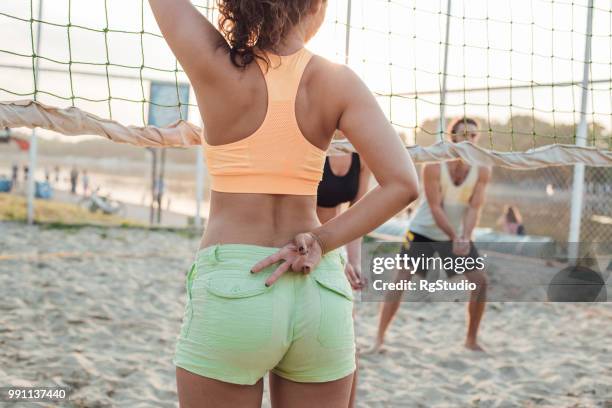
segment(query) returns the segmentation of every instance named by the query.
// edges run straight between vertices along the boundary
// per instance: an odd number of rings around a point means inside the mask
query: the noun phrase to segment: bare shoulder
[[[345,94],[351,90],[351,85],[356,85],[362,83],[361,80],[352,69],[345,65],[333,62],[319,55],[314,54],[311,63],[311,75],[312,85],[324,87],[331,93],[338,95],[341,90],[340,94]]]
[[[349,105],[351,96],[347,95],[350,91],[351,86],[345,85],[347,82],[347,73],[351,71],[346,67],[340,64],[335,63],[321,56],[315,54],[312,58],[304,74],[302,81],[303,88],[307,96],[306,103],[310,112],[314,115],[312,119],[323,124],[320,128],[315,130],[315,133],[330,135],[334,130],[339,128],[341,119],[343,114]],[[356,95],[353,100],[359,99]]]
[[[313,53],[311,63],[314,69],[319,73],[325,72],[329,74],[335,72],[344,68],[351,69],[344,65],[336,63],[318,54]]]
[[[361,108],[361,112],[376,112],[377,104],[368,88],[354,71],[346,65],[333,62],[323,57],[315,55],[312,60],[306,80],[312,103],[321,108],[323,117],[327,118],[325,122],[336,128],[341,128],[345,113],[351,108]],[[356,134],[355,129],[353,129],[352,135]],[[350,129],[344,128],[345,132]]]

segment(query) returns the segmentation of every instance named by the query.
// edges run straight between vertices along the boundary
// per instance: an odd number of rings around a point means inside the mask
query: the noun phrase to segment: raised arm
[[[192,4],[189,0],[148,0],[163,36],[194,86],[197,87],[199,82],[212,80],[218,66],[214,60],[223,58],[219,55],[219,50],[227,48],[227,44],[221,34]]]
[[[338,127],[347,137],[368,165],[379,185],[368,193],[345,212],[313,231],[320,239],[326,251],[333,250],[370,232],[399,212],[418,197],[418,183],[414,165],[398,135],[385,116],[371,92],[356,74],[344,66],[338,76],[339,89],[343,90],[341,94],[341,116]]]

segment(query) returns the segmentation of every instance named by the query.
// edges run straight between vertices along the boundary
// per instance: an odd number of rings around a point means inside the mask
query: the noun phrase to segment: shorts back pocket
[[[319,289],[321,306],[321,312],[318,336],[318,341],[322,346],[330,348],[349,348],[354,347],[354,325],[352,313],[353,309],[353,296],[351,287],[343,273],[337,276],[322,274],[315,274],[314,278],[319,285]]]
[[[274,294],[270,288],[265,287],[263,281],[253,276],[233,276],[229,274],[219,274],[215,276],[205,276],[200,280],[196,281],[192,289],[192,302],[194,314],[190,335],[190,339],[212,349],[225,350],[245,351],[257,349],[270,340],[274,315]]]

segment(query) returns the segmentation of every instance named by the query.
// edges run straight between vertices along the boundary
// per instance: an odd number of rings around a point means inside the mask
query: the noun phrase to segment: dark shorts
[[[452,258],[455,260],[459,258],[465,259],[470,258],[475,259],[480,257],[479,253],[473,243],[474,242],[470,242],[470,250],[468,256],[461,256],[455,255],[452,251],[452,241],[437,241],[411,231],[407,231],[400,253],[402,257],[405,255],[410,258],[416,258],[420,257],[427,258],[433,258],[436,253],[442,259]],[[428,269],[421,267],[414,272],[425,278]],[[458,273],[450,269],[444,269],[449,278],[458,275]],[[464,275],[479,269],[475,268],[466,268]]]

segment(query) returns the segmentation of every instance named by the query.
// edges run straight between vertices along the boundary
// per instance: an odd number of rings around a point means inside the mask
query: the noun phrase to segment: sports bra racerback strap
[[[295,101],[301,80],[312,55],[307,49],[303,48],[301,50],[293,54],[286,56],[280,56],[272,54],[266,54],[270,62],[268,66],[265,60],[256,59],[263,73],[268,92],[268,99],[270,102],[291,101]]]

